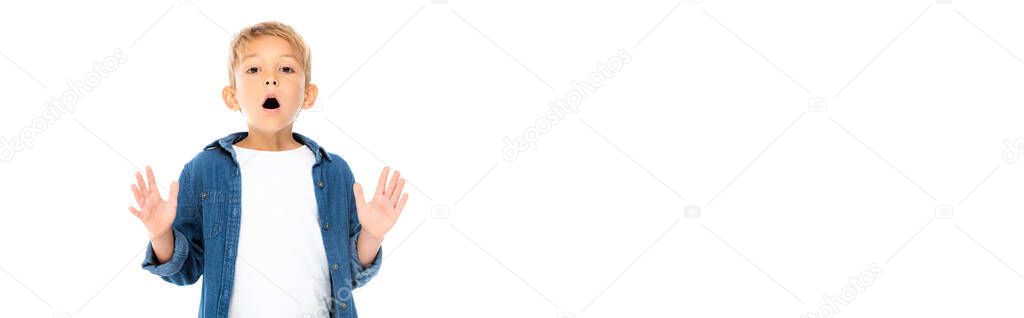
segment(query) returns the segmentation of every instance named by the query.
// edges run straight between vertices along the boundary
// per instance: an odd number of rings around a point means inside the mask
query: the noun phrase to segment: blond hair
[[[265,36],[272,36],[288,41],[298,55],[296,58],[303,67],[305,75],[305,83],[307,87],[310,83],[311,79],[311,55],[308,47],[300,35],[291,27],[285,24],[274,21],[261,22],[251,26],[244,28],[235,35],[231,43],[231,51],[229,59],[229,78],[230,84],[233,88],[235,85],[234,73],[239,64],[245,49],[245,45],[250,41],[257,38]]]

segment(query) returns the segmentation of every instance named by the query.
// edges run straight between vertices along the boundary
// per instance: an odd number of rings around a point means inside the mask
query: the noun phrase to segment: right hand
[[[161,196],[152,169],[146,165],[147,182],[140,172],[136,172],[137,183],[132,185],[131,189],[137,202],[139,209],[129,206],[129,211],[139,219],[145,226],[149,233],[151,240],[172,237],[171,226],[175,218],[176,214],[178,190],[179,186],[177,181],[171,182],[169,193],[169,197],[165,201]]]

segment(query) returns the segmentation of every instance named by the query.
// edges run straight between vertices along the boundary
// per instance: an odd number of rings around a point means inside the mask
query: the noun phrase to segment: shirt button
[[[333,263],[331,267],[333,271],[338,271],[340,267],[337,263],[334,264]]]
[[[345,302],[343,302],[339,304],[340,309],[342,310],[346,310],[348,308],[348,304]]]
[[[323,188],[324,186],[324,182],[322,181],[318,181],[317,185],[319,188]]]
[[[323,228],[325,230],[329,230],[329,223],[324,223]]]

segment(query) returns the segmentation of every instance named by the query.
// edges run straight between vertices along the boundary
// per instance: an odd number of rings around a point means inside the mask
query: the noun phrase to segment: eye
[[[248,74],[254,74],[259,72],[259,67],[253,66],[248,68],[247,67],[246,72]]]
[[[295,69],[289,66],[285,66],[281,67],[281,72],[286,73],[294,73],[295,71]]]

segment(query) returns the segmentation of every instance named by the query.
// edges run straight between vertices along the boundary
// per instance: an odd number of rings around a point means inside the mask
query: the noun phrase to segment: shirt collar
[[[204,147],[205,150],[210,150],[216,148],[220,148],[229,152],[233,158],[237,161],[233,145],[248,136],[248,132],[237,132],[228,135],[213,142]],[[315,154],[316,163],[320,163],[322,158],[328,161],[332,161],[332,160],[327,150],[321,147],[311,139],[298,133],[292,133],[293,139],[307,147]]]

